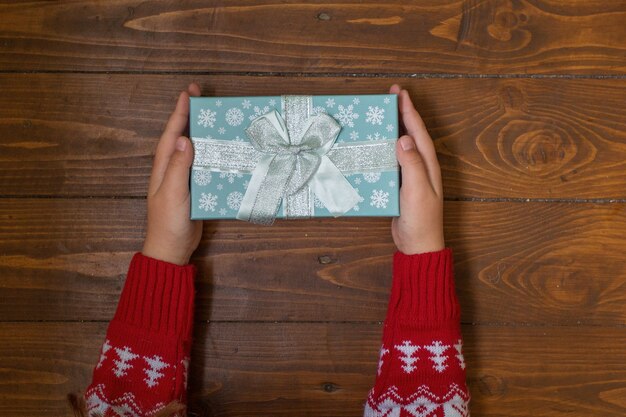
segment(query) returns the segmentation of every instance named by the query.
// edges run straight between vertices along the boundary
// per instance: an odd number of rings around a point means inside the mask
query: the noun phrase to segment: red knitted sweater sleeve
[[[151,416],[162,409],[174,399],[186,403],[186,385],[192,335],[195,268],[191,265],[180,266],[153,259],[137,253],[131,261],[126,281],[113,319],[110,323],[101,350],[99,360],[93,372],[93,377],[85,395],[89,415],[114,416]]]
[[[385,416],[404,417],[426,416],[431,417],[469,417],[468,403],[469,395],[465,381],[465,364],[462,352],[462,340],[460,330],[460,310],[454,286],[452,255],[450,248],[442,251],[408,256],[398,251],[394,256],[393,281],[387,315],[384,326],[375,385],[369,394],[364,413],[364,417],[381,417]]]

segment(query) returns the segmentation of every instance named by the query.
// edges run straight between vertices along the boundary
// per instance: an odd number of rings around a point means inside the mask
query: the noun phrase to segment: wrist
[[[398,250],[399,251],[407,255],[412,255],[424,253],[441,251],[445,248],[445,244],[443,232],[443,228],[438,230],[424,231],[411,231],[407,234],[406,230],[400,229],[392,228],[392,236]]]
[[[397,245],[397,249],[401,252],[406,255],[414,255],[427,253],[438,252],[445,249],[445,244],[442,239],[441,242],[420,242],[410,245]]]
[[[183,253],[179,250],[174,250],[166,247],[166,245],[154,245],[146,239],[141,253],[145,256],[158,260],[181,266],[189,264],[191,253]]]

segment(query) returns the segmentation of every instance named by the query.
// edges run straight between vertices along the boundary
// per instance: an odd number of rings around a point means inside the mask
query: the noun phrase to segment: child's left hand
[[[189,96],[200,96],[200,87],[193,82],[186,91],[181,92],[175,109],[168,121],[157,147],[148,192],[148,224],[146,237],[142,252],[145,256],[180,265],[186,265],[198,245],[202,234],[202,221],[190,221],[190,205],[189,174],[193,159],[193,149],[190,140],[183,135],[188,123],[189,111]]]

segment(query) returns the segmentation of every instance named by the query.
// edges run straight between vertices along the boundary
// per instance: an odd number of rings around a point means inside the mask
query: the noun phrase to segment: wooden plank
[[[626,248],[626,205],[622,203],[607,204],[507,203],[446,202],[445,225],[447,243],[455,252],[457,284],[465,322],[611,325],[626,324],[626,267],[622,259]],[[205,222],[204,238],[192,262],[199,266],[197,316],[201,320],[224,321],[256,320],[279,321],[383,321],[390,283],[392,245],[388,219],[343,219],[280,221],[270,229],[236,221]],[[0,318],[7,320],[107,320],[112,317],[132,252],[140,249],[144,233],[144,200],[59,199],[0,199]]]
[[[203,84],[205,94],[221,96],[274,94],[382,93],[394,82],[401,82],[409,88],[436,143],[442,167],[446,197],[451,198],[626,199],[626,163],[626,80],[422,79],[288,78],[279,77],[189,76],[45,74],[0,75],[0,169],[0,196],[145,196],[153,149],[178,91],[195,78]]]
[[[626,25],[626,6],[624,2],[543,0],[537,1],[476,0],[414,1],[399,4],[370,1],[267,2],[249,0],[166,2],[140,2],[126,0],[106,3],[90,0],[68,2],[36,1],[32,2],[6,1],[0,3],[0,69],[15,71],[270,71],[275,72],[356,73],[567,74],[624,74],[626,70]]]
[[[373,383],[381,335],[381,325],[362,323],[201,323],[196,326],[190,377],[191,412],[210,411],[212,416],[360,416],[367,392]],[[612,327],[514,327],[463,326],[472,414],[483,416],[565,416],[574,413],[589,416],[622,416],[626,411],[626,354],[623,348],[626,338],[624,332]],[[0,346],[0,413],[16,417],[39,415],[72,416],[63,399],[67,392],[84,389],[89,383],[106,327],[105,323],[0,323],[0,332],[3,342]]]

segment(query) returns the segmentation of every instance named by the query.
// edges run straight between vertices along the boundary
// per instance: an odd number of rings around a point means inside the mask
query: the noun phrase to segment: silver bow
[[[301,129],[301,137],[290,138],[286,125],[281,116],[275,110],[253,120],[246,132],[253,147],[263,154],[257,164],[237,215],[238,219],[264,224],[272,223],[283,199],[296,195],[308,185],[332,215],[339,216],[354,207],[359,202],[359,196],[339,170],[326,155],[335,143],[341,127],[334,119],[326,114],[319,114],[307,119]]]

